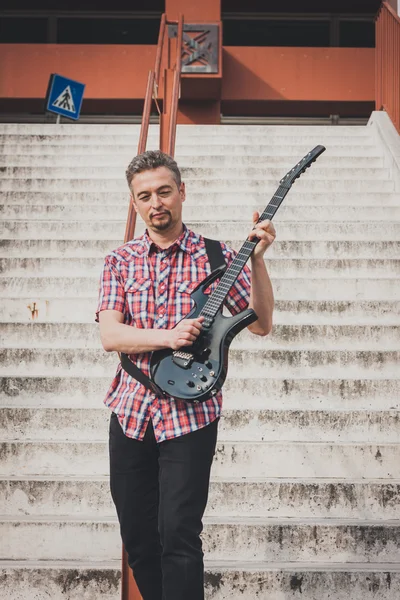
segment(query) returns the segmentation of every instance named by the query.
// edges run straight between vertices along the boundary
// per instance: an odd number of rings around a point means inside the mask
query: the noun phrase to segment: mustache
[[[150,215],[150,218],[152,218],[156,215],[171,215],[170,211],[167,211],[163,210],[165,211],[155,212]]]

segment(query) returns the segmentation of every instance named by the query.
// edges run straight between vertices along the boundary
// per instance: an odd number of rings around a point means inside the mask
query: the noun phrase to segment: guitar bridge
[[[176,351],[172,353],[172,358],[174,363],[178,366],[186,369],[190,368],[192,363],[194,359],[194,355],[191,353],[186,352],[182,351]]]

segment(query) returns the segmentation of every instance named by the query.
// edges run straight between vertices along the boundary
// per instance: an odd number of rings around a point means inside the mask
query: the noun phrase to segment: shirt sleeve
[[[106,256],[102,272],[100,278],[98,303],[94,321],[99,322],[99,313],[104,310],[116,310],[124,314],[125,298],[125,293],[121,275],[117,268],[113,262],[112,257]]]
[[[247,308],[250,300],[251,278],[251,272],[249,268],[246,264],[239,275],[236,281],[231,288],[229,293],[225,301],[225,305],[233,315],[237,314]],[[229,247],[222,243],[221,245],[225,259],[228,265],[228,267],[237,255],[237,252],[229,248]]]

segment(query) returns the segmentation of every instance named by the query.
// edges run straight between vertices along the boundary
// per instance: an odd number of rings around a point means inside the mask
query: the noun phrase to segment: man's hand
[[[184,319],[177,324],[175,328],[168,330],[169,347],[173,350],[177,350],[182,347],[192,345],[196,340],[202,329],[202,322],[204,321],[204,317],[202,316],[195,319]]]
[[[256,237],[260,239],[260,241],[255,248],[252,256],[255,258],[263,256],[268,247],[272,244],[276,236],[276,232],[274,227],[271,221],[267,220],[262,221],[258,224],[257,222],[261,215],[257,212],[253,212],[253,218],[254,228],[249,235],[247,239],[251,240]]]

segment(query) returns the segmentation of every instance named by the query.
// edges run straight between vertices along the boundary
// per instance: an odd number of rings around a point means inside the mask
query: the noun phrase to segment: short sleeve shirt
[[[203,237],[184,227],[181,235],[168,249],[162,249],[153,243],[146,230],[143,236],[126,243],[106,256],[100,280],[99,298],[96,315],[97,322],[99,312],[105,310],[115,310],[123,313],[125,325],[141,328],[171,329],[190,312],[192,306],[190,295],[193,290],[211,271]],[[192,404],[170,398],[158,397],[123,370],[119,363],[114,378],[104,400],[105,404],[117,415],[125,435],[142,441],[150,418],[153,424],[156,441],[160,442],[186,434],[208,425],[220,416],[222,405],[222,391],[203,403]],[[248,307],[250,292],[250,270],[246,265],[228,294],[225,304],[233,315]],[[136,354],[131,354],[129,358],[148,376],[151,352]],[[229,265],[237,254],[221,242],[225,262]]]

